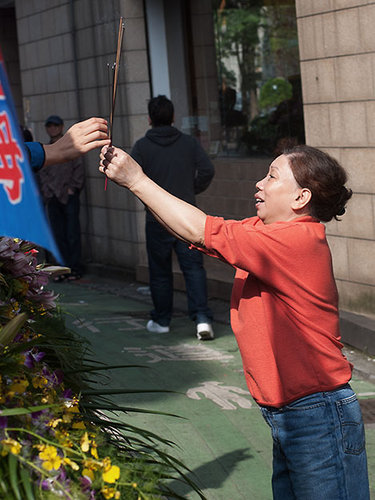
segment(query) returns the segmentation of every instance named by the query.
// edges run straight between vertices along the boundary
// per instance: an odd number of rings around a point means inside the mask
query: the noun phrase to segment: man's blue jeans
[[[146,241],[149,267],[150,287],[154,308],[151,314],[152,319],[163,326],[168,326],[171,320],[173,307],[173,285],[172,262],[172,250],[176,253],[181,270],[184,276],[187,294],[188,312],[191,319],[197,322],[212,322],[212,314],[207,305],[207,293],[206,274],[203,264],[203,258],[201,253],[195,249],[190,250],[189,245],[179,240],[166,231],[158,222],[146,220]]]
[[[357,399],[349,384],[333,391],[316,393],[302,398],[282,408],[260,407],[264,417],[272,429],[273,445],[273,471],[272,482],[274,500],[369,500],[369,488],[364,428],[360,407]]]

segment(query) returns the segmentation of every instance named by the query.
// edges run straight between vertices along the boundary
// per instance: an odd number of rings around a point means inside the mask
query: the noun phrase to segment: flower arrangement
[[[56,306],[56,296],[47,288],[49,273],[38,267],[33,246],[27,242],[4,237],[0,241],[0,497],[12,500],[29,500],[62,498],[75,500],[126,499],[150,499],[165,496],[180,498],[177,494],[169,490],[166,481],[176,477],[188,482],[203,499],[201,492],[185,477],[183,464],[160,449],[160,445],[169,447],[172,443],[144,429],[138,429],[114,417],[124,409],[114,404],[106,397],[111,391],[92,390],[92,385],[99,382],[94,377],[108,369],[89,356],[87,343],[73,332],[66,329],[61,311]]]

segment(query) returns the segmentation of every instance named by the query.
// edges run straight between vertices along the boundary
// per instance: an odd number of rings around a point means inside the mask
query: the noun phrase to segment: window
[[[242,156],[265,154],[276,155],[287,145],[305,142],[297,30],[296,22],[295,1],[287,0],[212,0],[217,74],[218,74],[220,121],[221,129],[217,147],[218,154]]]

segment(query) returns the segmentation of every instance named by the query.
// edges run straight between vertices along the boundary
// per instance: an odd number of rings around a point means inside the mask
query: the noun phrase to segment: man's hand
[[[104,173],[111,180],[122,186],[131,190],[139,181],[146,178],[140,165],[129,155],[121,149],[113,147],[104,146],[101,151],[100,158],[100,163],[99,170]]]
[[[46,159],[44,165],[47,166],[52,164],[61,163],[72,160],[96,148],[111,144],[108,135],[108,130],[107,121],[102,118],[94,117],[75,124],[71,126],[61,139],[52,144],[44,145]]]

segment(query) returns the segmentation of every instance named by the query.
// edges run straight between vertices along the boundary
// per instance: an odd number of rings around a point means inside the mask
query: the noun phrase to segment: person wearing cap
[[[57,164],[51,164],[39,170],[38,177],[41,194],[45,203],[50,224],[57,244],[65,263],[71,270],[71,274],[57,277],[59,281],[66,279],[71,280],[80,279],[82,274],[81,257],[81,240],[79,215],[80,209],[80,193],[84,184],[84,169],[80,157]],[[50,138],[49,144],[54,144],[63,137],[64,121],[59,115],[50,115],[45,122],[46,131]]]

